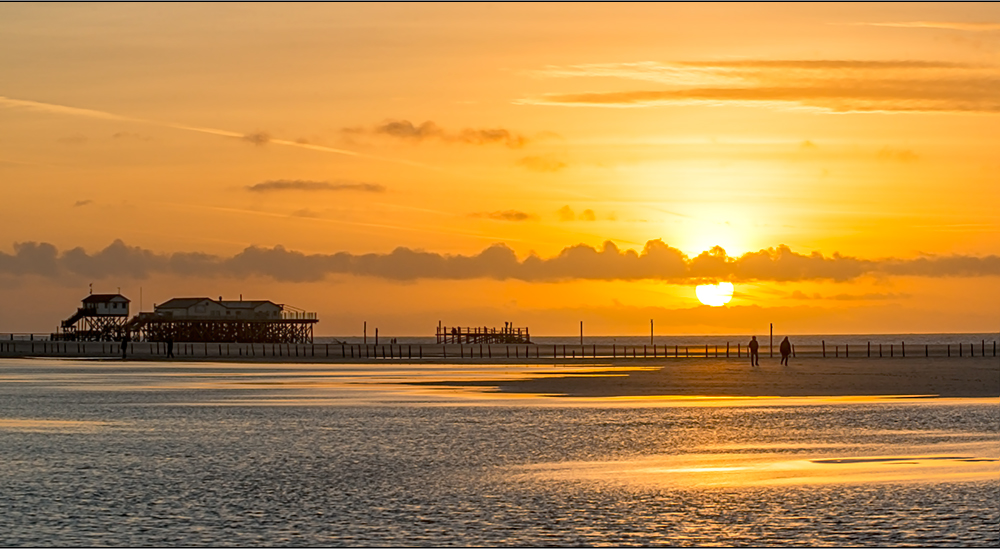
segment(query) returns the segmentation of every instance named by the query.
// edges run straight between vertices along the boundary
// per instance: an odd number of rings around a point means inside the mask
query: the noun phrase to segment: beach
[[[583,397],[721,396],[736,397],[876,396],[1000,397],[1000,360],[992,357],[956,358],[920,358],[870,359],[865,358],[835,359],[810,358],[794,360],[786,367],[779,364],[777,359],[762,359],[759,367],[751,367],[748,360],[722,359],[667,359],[642,361],[642,370],[610,370],[583,374],[516,380],[490,380],[455,382],[456,385],[496,386],[499,391]],[[623,368],[628,361],[618,361]]]

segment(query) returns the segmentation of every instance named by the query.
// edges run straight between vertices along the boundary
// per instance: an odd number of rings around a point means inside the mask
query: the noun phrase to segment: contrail
[[[200,127],[120,115],[103,111],[25,100],[16,99],[0,96],[0,106],[16,109],[21,109],[67,115],[144,124],[179,130],[195,132],[225,137],[243,139],[248,134],[213,128]],[[411,161],[365,154],[354,151],[282,139],[268,138],[265,143],[288,146],[323,152],[394,163],[427,169],[441,171],[441,169],[433,166]]]

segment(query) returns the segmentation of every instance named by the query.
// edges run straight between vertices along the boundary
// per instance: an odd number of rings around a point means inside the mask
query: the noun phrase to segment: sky
[[[765,333],[772,322],[777,333],[1000,332],[1000,4],[939,4],[0,4],[0,332],[51,332],[89,293],[123,293],[144,311],[173,297],[267,299],[318,313],[317,335],[359,336],[364,321],[388,337],[431,335],[437,325],[529,326],[536,335],[574,335],[583,319],[592,335],[644,334],[653,318],[662,334]],[[724,307],[710,307],[697,300],[697,285],[733,282],[735,295]]]

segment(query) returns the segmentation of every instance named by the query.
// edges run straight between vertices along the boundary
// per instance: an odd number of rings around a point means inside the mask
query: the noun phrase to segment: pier
[[[447,327],[439,325],[436,330],[436,339],[438,344],[531,344],[530,336],[528,327],[515,327],[511,324],[506,324],[503,328],[475,327]]]

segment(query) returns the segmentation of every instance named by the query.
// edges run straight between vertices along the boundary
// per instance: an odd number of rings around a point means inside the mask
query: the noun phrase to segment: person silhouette
[[[122,354],[122,358],[124,361],[127,357],[127,352],[129,343],[131,339],[129,334],[125,333],[122,338],[120,343]]]
[[[174,344],[173,337],[172,335],[167,337],[166,341],[167,351],[167,358],[174,358],[173,348]]]
[[[792,347],[789,340],[787,335],[780,344],[780,347],[779,347],[782,358],[781,359],[781,364],[788,366],[788,360],[791,353]]]
[[[756,336],[752,336],[752,340],[749,342],[748,347],[750,351],[751,366],[759,366],[759,356],[758,354],[759,344],[756,339]]]

